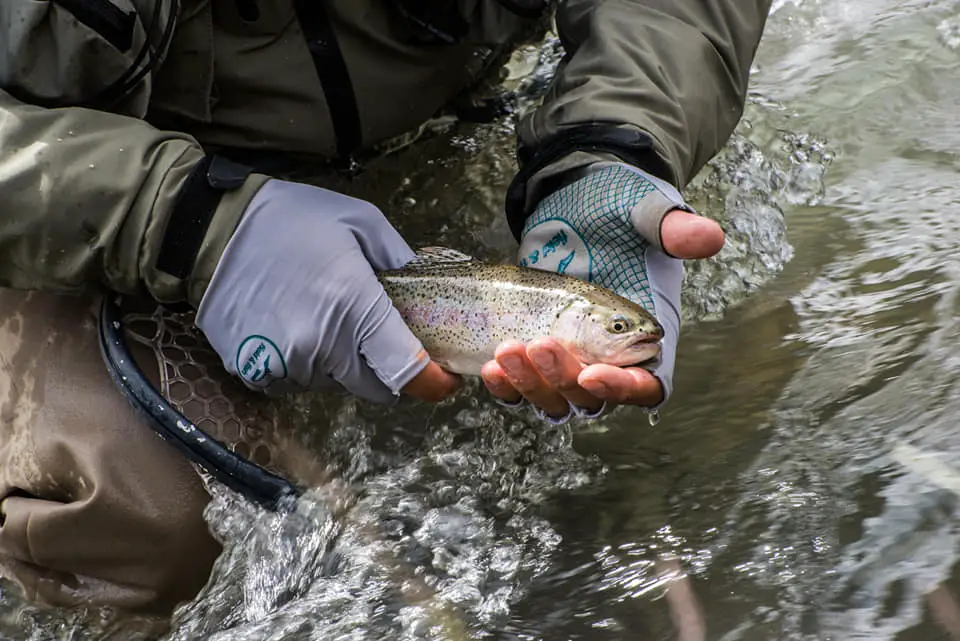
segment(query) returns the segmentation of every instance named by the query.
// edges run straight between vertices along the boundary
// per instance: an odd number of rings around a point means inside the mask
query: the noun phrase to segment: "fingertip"
[[[578,383],[582,387],[601,399],[621,404],[631,404],[645,406],[655,406],[663,401],[663,388],[659,379],[647,370],[640,368],[623,368],[600,364],[587,367],[579,374]]]
[[[494,359],[499,362],[503,357],[511,355],[525,355],[526,351],[526,347],[524,343],[516,340],[508,340],[498,346],[495,352]]]
[[[500,365],[495,361],[490,361],[481,368],[481,378],[489,393],[498,398],[512,402],[518,400],[521,396],[512,385]]]
[[[722,248],[725,242],[725,235],[723,230],[717,222],[709,218],[681,210],[673,210],[666,215],[661,224],[661,240],[664,250],[672,256],[684,259],[698,259],[710,257],[718,253]]]
[[[537,362],[538,366],[548,363],[551,368],[561,364],[569,366],[574,362],[578,367],[580,364],[579,359],[568,350],[568,348],[555,338],[551,337],[543,337],[531,341],[526,347],[526,353],[531,360]]]
[[[489,361],[481,367],[480,374],[483,379],[487,379],[494,381],[501,378],[505,378],[505,374],[497,361]]]
[[[637,385],[636,404],[651,407],[661,404],[664,400],[665,395],[663,385],[660,379],[650,371],[639,367],[634,367],[625,369],[633,378]]]
[[[527,345],[527,349],[536,351],[539,350],[551,350],[549,351],[557,350],[560,346],[558,341],[552,337],[541,337],[530,341]]]
[[[710,257],[720,252],[725,243],[725,233],[722,227],[716,221],[705,218],[701,218],[706,228],[702,233],[703,237],[703,257]]]

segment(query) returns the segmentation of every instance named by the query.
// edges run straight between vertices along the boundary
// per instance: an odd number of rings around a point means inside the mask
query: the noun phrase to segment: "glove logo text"
[[[261,335],[251,335],[242,342],[237,353],[236,364],[237,372],[242,379],[251,385],[265,387],[273,381],[287,378],[287,368],[281,353],[273,341]]]
[[[591,255],[584,240],[567,221],[557,218],[550,218],[530,227],[526,232],[518,262],[519,266],[541,269],[585,279],[591,275],[592,267]]]

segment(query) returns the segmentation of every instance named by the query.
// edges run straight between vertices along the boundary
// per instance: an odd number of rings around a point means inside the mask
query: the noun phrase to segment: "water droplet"
[[[658,409],[648,410],[648,422],[651,427],[655,427],[660,421],[660,415]]]

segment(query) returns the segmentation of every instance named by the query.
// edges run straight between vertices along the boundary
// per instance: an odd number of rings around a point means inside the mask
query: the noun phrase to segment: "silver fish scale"
[[[437,363],[463,373],[477,373],[484,362],[491,358],[496,346],[507,340],[529,341],[539,337],[554,335],[555,324],[562,312],[582,314],[584,318],[594,308],[621,309],[640,314],[656,326],[656,321],[638,306],[595,285],[573,278],[539,270],[469,261],[421,265],[380,273],[380,279],[386,291],[408,325]],[[573,340],[573,336],[556,336]]]

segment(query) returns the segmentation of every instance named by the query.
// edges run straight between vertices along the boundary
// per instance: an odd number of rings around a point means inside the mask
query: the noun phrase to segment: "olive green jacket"
[[[1,0],[0,5],[0,286],[70,292],[101,286],[123,292],[147,294],[160,301],[199,303],[222,251],[250,199],[268,177],[254,173],[222,196],[189,274],[178,277],[156,267],[177,198],[195,167],[210,150],[281,151],[335,157],[338,143],[321,76],[292,0]],[[567,55],[542,105],[520,124],[521,161],[541,171],[582,156],[577,150],[611,152],[585,136],[566,134],[590,123],[641,135],[652,144],[650,169],[681,187],[721,148],[741,115],[750,68],[771,0],[566,0],[558,3],[556,21]],[[418,126],[476,80],[492,47],[511,42],[536,19],[515,14],[516,0],[449,0],[469,29],[449,43],[427,43],[410,35],[411,27],[388,0],[328,0],[324,4],[353,89],[362,150]],[[537,162],[537,152],[550,141],[553,154]]]

